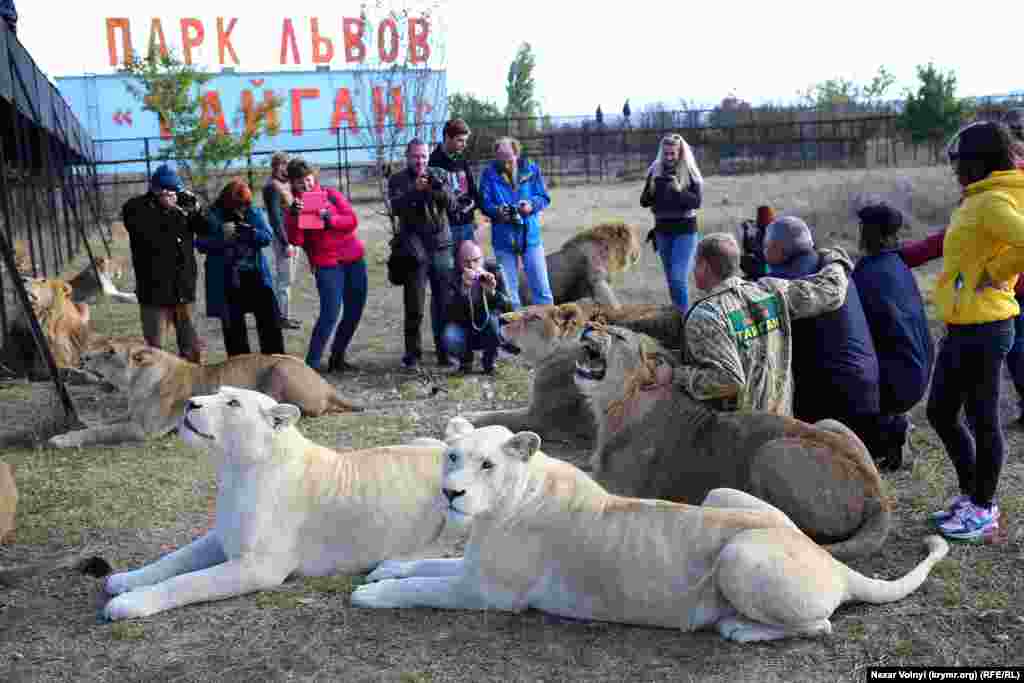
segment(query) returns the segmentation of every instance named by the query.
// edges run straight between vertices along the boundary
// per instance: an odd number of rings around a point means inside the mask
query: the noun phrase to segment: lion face
[[[107,340],[95,344],[81,356],[81,369],[91,373],[123,390],[127,390],[140,381],[159,382],[164,372],[159,362],[160,350],[141,343]]]
[[[575,302],[559,305],[534,305],[515,312],[503,314],[501,332],[503,338],[517,347],[528,362],[538,363],[566,346],[576,343],[579,332],[587,320],[586,311]]]
[[[622,328],[594,323],[585,326],[580,335],[580,349],[574,379],[581,392],[589,396],[599,395],[607,401],[625,400],[635,391],[670,384],[675,363],[670,354],[651,339]]]
[[[38,316],[41,313],[52,310],[58,304],[70,297],[71,287],[67,282],[57,279],[33,278],[23,278],[24,283],[29,301]]]
[[[449,422],[445,436],[448,447],[444,453],[442,469],[442,493],[449,522],[462,525],[475,518],[489,518],[499,514],[507,497],[517,495],[517,482],[523,478],[523,471],[529,458],[540,449],[540,437],[532,432],[513,433],[503,426],[492,426],[476,429],[464,418],[456,417]]]
[[[268,446],[275,434],[285,431],[296,423],[300,415],[299,407],[289,404],[280,404],[270,397],[257,391],[227,386],[222,386],[216,394],[192,397],[186,402],[178,424],[178,433],[189,446],[231,455],[236,460],[262,461],[273,453]]]

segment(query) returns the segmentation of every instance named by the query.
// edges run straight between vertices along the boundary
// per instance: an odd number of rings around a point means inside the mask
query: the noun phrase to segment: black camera
[[[523,225],[523,220],[516,206],[507,203],[499,206],[499,215],[507,222],[516,225]]]
[[[750,220],[746,220],[741,223],[742,250],[741,261],[741,269],[746,276],[752,280],[767,275],[767,265],[764,260],[763,249],[765,234],[765,228],[757,226],[755,222]]]
[[[177,205],[184,210],[190,212],[194,211],[198,208],[199,202],[198,197],[193,193],[187,190],[181,190],[177,192]]]

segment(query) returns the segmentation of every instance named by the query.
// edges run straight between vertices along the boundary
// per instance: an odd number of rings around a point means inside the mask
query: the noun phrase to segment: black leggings
[[[1005,455],[1005,447],[999,413],[1001,366],[1014,341],[1013,319],[973,325],[948,325],[946,335],[940,342],[927,407],[927,418],[941,439],[956,470],[961,493],[969,495],[975,504],[988,507],[993,501]],[[966,405],[975,427],[973,437],[964,420],[960,409]]]
[[[226,313],[222,318],[222,322],[226,353],[230,356],[251,353],[250,349],[246,319],[246,312],[251,310],[256,320],[260,349],[261,354],[284,354],[284,343],[275,295],[272,289],[264,284],[261,275],[258,271],[241,271],[240,276],[240,287],[236,289],[229,287],[226,292]]]

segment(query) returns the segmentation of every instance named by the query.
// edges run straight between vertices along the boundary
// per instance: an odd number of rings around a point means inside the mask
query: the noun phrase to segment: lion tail
[[[866,556],[879,550],[888,536],[892,521],[892,513],[891,506],[883,499],[874,497],[866,499],[864,509],[865,519],[852,537],[843,541],[823,546],[835,559],[846,561],[853,558]]]
[[[108,562],[101,557],[97,556],[84,557],[80,554],[73,554],[29,565],[0,570],[0,588],[8,588],[16,585],[25,579],[63,569],[71,569],[83,575],[101,578],[111,573],[112,569]]]
[[[938,535],[929,535],[923,540],[930,553],[915,567],[898,580],[882,580],[868,578],[847,567],[847,594],[844,601],[858,601],[879,604],[900,600],[914,591],[925,581],[932,567],[946,556],[949,550],[949,544]]]
[[[336,391],[328,395],[328,401],[327,412],[345,413],[350,412],[362,412],[366,410],[365,406],[353,403],[341,396]]]

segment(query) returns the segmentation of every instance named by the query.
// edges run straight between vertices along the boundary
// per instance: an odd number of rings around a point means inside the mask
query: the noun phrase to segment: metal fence
[[[93,141],[75,117],[55,86],[48,80],[14,34],[0,22],[0,215],[3,221],[0,242],[3,271],[0,292],[0,342],[7,353],[14,342],[12,322],[20,315],[28,321],[28,351],[42,353],[58,391],[68,425],[80,423],[29,302],[22,276],[51,277],[60,273],[84,248],[94,262],[87,235],[99,228],[100,207],[98,198]],[[109,252],[108,234],[98,232]]]
[[[567,117],[508,117],[468,122],[473,132],[465,155],[477,166],[491,160],[494,140],[507,134],[521,140],[525,155],[536,162],[551,185],[633,180],[643,175],[656,154],[660,138],[671,132],[681,133],[691,145],[704,175],[751,173],[823,167],[852,168],[929,165],[942,160],[937,145],[914,144],[899,126],[899,113],[891,106],[870,107],[858,106],[825,111],[805,108],[720,109],[640,112],[630,118],[585,116]],[[401,159],[402,151],[385,142],[396,137],[386,129],[375,137],[343,128],[307,130],[284,152],[309,157],[320,166],[323,182],[335,185],[354,201],[379,198],[380,163],[350,163],[350,158],[378,157],[381,150],[392,159]],[[161,159],[157,138],[97,140],[99,181],[107,218],[115,218],[127,197],[145,191],[147,178]],[[254,187],[268,174],[269,157],[275,150],[272,138],[262,141],[252,154],[228,169],[227,175],[244,175]],[[1003,100],[978,104],[971,115],[984,118],[995,118],[1015,101]],[[128,163],[147,170],[128,173],[116,171]],[[421,124],[424,130],[440,131],[439,121]]]

